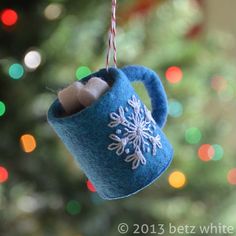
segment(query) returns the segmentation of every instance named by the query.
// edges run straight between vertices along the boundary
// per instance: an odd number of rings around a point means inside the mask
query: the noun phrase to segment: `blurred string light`
[[[214,154],[212,158],[212,160],[217,161],[222,159],[224,154],[224,150],[219,144],[216,144],[212,145],[212,146],[214,150]]]
[[[9,176],[7,169],[2,166],[0,166],[0,184],[1,184],[7,181]]]
[[[21,136],[20,139],[21,146],[24,152],[29,153],[33,152],[35,149],[37,145],[36,142],[35,137],[30,134],[25,134]]]
[[[10,26],[12,26],[16,24],[18,19],[18,15],[17,12],[12,9],[4,9],[1,14],[1,20],[2,24],[9,27]]]
[[[34,50],[27,52],[25,55],[24,59],[24,63],[27,68],[31,70],[34,70],[40,66],[42,59],[40,52],[36,50]]]
[[[23,77],[24,73],[24,69],[22,65],[17,63],[13,63],[15,64],[12,64],[9,68],[8,72],[10,77],[13,79],[17,80]]]
[[[49,20],[54,20],[58,19],[61,15],[63,10],[63,6],[61,4],[57,3],[53,3],[51,4],[50,4],[45,8],[44,13],[45,18]]]
[[[76,71],[76,78],[79,80],[91,74],[91,71],[88,67],[84,66],[80,66],[82,67],[78,67]]]
[[[67,203],[66,207],[66,211],[71,215],[75,215],[79,214],[81,210],[81,206],[79,202],[75,200],[71,200]]]
[[[198,151],[198,155],[201,160],[206,162],[211,160],[214,156],[215,155],[215,151],[213,146],[209,144],[203,144],[199,147]]]
[[[229,183],[233,185],[236,185],[236,168],[232,169],[228,172],[227,178]]]
[[[0,117],[4,115],[6,111],[6,107],[4,103],[5,102],[0,101]]]
[[[26,195],[27,196],[22,196],[17,199],[17,205],[18,209],[19,209],[24,212],[28,213],[32,213],[36,211],[41,207],[39,206],[43,203],[40,204],[40,203],[39,199],[36,199],[36,198],[32,196]]]
[[[222,77],[219,76],[212,78],[211,82],[211,86],[215,91],[219,93],[223,91],[227,88],[227,81]]]
[[[183,73],[180,67],[174,66],[170,67],[166,70],[166,71],[165,75],[167,80],[168,80],[169,83],[174,84],[178,83],[182,80],[183,76]]]
[[[96,192],[96,190],[94,186],[91,182],[90,180],[87,180],[86,184],[89,191],[94,192]]]
[[[200,130],[196,127],[190,127],[192,128],[188,128],[185,132],[185,140],[190,144],[195,144],[200,142],[202,135]]]
[[[180,171],[176,171],[172,172],[169,176],[168,181],[171,187],[172,186],[174,188],[178,189],[184,187],[186,183],[186,177],[184,173]]]
[[[168,103],[168,114],[173,117],[177,118],[181,116],[183,113],[183,108],[182,104],[178,101],[174,99],[170,99]]]

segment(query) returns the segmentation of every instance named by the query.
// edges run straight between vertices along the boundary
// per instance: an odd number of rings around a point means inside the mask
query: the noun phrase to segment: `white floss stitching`
[[[130,105],[132,113],[128,116],[129,110],[126,106],[124,110],[124,108],[120,106],[117,113],[113,112],[109,114],[112,121],[107,125],[112,128],[119,127],[119,129],[115,130],[116,134],[110,134],[108,137],[114,141],[108,146],[108,150],[112,151],[116,149],[116,154],[119,156],[124,153],[129,154],[132,146],[133,151],[134,150],[133,154],[128,155],[124,160],[132,163],[132,168],[133,170],[138,168],[140,164],[146,165],[146,160],[144,156],[145,151],[149,153],[152,145],[152,155],[155,156],[157,152],[157,148],[162,149],[161,138],[159,134],[155,135],[156,127],[156,123],[152,116],[151,112],[147,108],[144,104],[144,109],[142,108],[140,100],[133,95],[131,99],[128,100],[128,105]],[[119,133],[121,137],[115,135]]]

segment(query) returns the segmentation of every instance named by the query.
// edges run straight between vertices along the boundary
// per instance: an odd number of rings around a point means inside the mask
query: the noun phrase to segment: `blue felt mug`
[[[142,66],[127,66],[121,69],[109,68],[109,70],[103,69],[82,79],[84,83],[94,76],[102,78],[112,86],[106,93],[90,106],[70,116],[63,116],[64,111],[58,99],[51,105],[48,114],[48,120],[50,124],[72,154],[84,172],[93,184],[101,197],[105,199],[116,199],[126,197],[139,191],[153,182],[165,171],[172,161],[173,155],[173,150],[171,145],[164,134],[161,129],[165,124],[167,116],[167,101],[166,94],[160,80],[154,71]],[[151,99],[152,109],[151,113],[142,102],[131,85],[132,81],[143,81]]]

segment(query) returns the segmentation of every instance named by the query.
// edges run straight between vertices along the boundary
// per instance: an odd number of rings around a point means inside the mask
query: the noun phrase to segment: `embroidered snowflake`
[[[132,169],[138,168],[140,164],[144,165],[146,164],[146,160],[143,153],[150,152],[154,157],[157,152],[157,148],[162,148],[161,139],[156,130],[156,123],[153,118],[150,112],[144,104],[142,107],[140,100],[133,95],[131,99],[128,100],[128,106],[124,108],[120,106],[117,113],[115,112],[110,113],[111,122],[107,125],[112,128],[116,128],[115,133],[108,136],[113,142],[108,146],[108,150],[115,151],[118,156],[120,156],[124,153],[127,155],[124,160],[132,163]]]

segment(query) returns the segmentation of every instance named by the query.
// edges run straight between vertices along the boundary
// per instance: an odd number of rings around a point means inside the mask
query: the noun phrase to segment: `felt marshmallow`
[[[81,104],[86,107],[90,106],[91,104],[97,100],[101,96],[109,89],[109,85],[103,80],[97,77],[92,77],[79,92],[78,95],[78,99]]]
[[[68,115],[75,113],[83,109],[83,105],[79,102],[78,95],[83,88],[84,86],[82,83],[78,82],[74,82],[74,83],[60,91],[59,90],[58,97],[58,98],[63,108]]]

